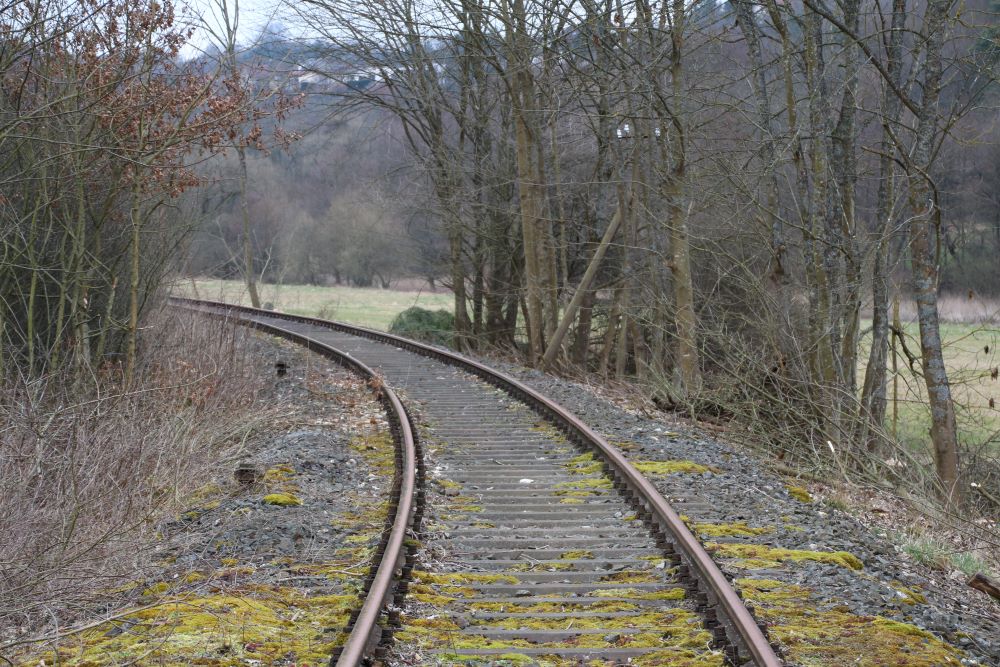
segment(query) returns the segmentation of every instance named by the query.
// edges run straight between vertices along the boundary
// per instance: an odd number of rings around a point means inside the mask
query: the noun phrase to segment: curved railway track
[[[737,665],[776,667],[783,664],[741,598],[675,511],[619,451],[567,410],[516,380],[465,357],[388,334],[328,321],[207,301],[172,299],[173,305],[270,331],[337,359],[369,378],[380,377],[386,386],[381,396],[398,442],[392,518],[379,551],[381,562],[367,579],[365,604],[353,618],[348,641],[330,663],[345,667],[385,658],[388,641],[395,635],[397,653],[423,664],[483,664],[551,660],[566,664]],[[411,422],[393,389],[401,391],[427,428],[427,445],[435,447],[435,475],[450,497],[453,511],[438,514],[438,525],[419,537],[462,557],[460,573],[443,564],[434,571],[414,570],[414,536],[419,532],[424,493],[422,463]],[[408,590],[416,612],[411,616],[398,613]]]

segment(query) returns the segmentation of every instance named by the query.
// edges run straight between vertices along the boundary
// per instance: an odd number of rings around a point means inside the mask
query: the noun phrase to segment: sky
[[[237,7],[239,16],[237,35],[238,43],[249,44],[260,35],[262,29],[269,24],[287,26],[295,23],[292,11],[277,0],[178,0],[179,7],[186,5],[186,9],[178,12],[178,16],[198,17],[217,30],[221,30],[224,24],[222,7],[228,9],[230,17],[234,17]],[[210,32],[203,27],[198,27],[189,44],[183,51],[183,57],[195,57],[213,41]]]

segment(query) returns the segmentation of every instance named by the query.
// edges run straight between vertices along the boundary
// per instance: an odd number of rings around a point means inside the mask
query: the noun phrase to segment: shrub
[[[391,333],[439,345],[451,346],[454,332],[454,315],[443,309],[433,311],[415,306],[398,314],[393,320],[389,329]]]

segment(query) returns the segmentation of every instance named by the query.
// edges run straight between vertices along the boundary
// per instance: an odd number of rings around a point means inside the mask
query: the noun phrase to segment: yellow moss
[[[559,502],[562,504],[574,504],[572,505],[584,504],[584,500],[580,498],[574,497],[568,497],[562,498]]]
[[[604,488],[599,487],[591,490],[571,490],[561,489],[554,492],[554,495],[566,497],[585,498],[597,496],[606,494]]]
[[[99,665],[132,663],[141,655],[143,663],[177,667],[195,664],[222,666],[246,664],[252,661],[265,664],[283,664],[287,662],[321,664],[343,638],[337,629],[343,626],[357,600],[356,596],[334,595],[308,597],[296,589],[258,585],[222,594],[185,598],[142,610],[62,640],[55,650],[37,657],[49,664]],[[126,627],[126,632],[111,631]]]
[[[558,557],[561,559],[569,560],[590,559],[594,558],[593,552],[586,550],[573,550],[564,552]]]
[[[632,441],[622,440],[611,440],[608,442],[618,449],[626,452],[634,450],[640,447],[636,442]]]
[[[837,565],[853,570],[860,570],[864,567],[862,562],[855,556],[847,552],[840,551],[834,552],[827,552],[803,550],[797,550],[751,544],[732,544],[706,543],[705,547],[719,557],[741,559],[747,561],[741,564],[751,569],[758,567],[769,567],[774,564],[789,561],[797,562],[802,561],[813,561]]]
[[[551,424],[546,422],[537,422],[533,425],[532,430],[543,434],[557,443],[566,443],[566,438],[562,431]]]
[[[266,504],[285,507],[303,505],[302,501],[297,497],[289,493],[274,493],[264,496],[263,501]]]
[[[508,571],[517,572],[531,572],[548,571],[552,572],[559,571],[566,571],[573,570],[574,566],[572,562],[557,563],[525,562],[508,567]]]
[[[911,605],[926,604],[927,600],[925,596],[917,589],[908,587],[897,581],[894,581],[889,584],[900,593],[900,600],[905,604]]]
[[[630,667],[660,667],[667,664],[673,667],[723,667],[726,663],[722,654],[715,651],[709,650],[695,653],[690,651],[656,651],[637,656],[630,661]]]
[[[600,473],[603,468],[602,463],[594,458],[596,457],[591,451],[572,458],[561,465],[571,473],[582,475]]]
[[[691,524],[691,527],[698,535],[708,537],[733,536],[753,536],[765,534],[773,532],[773,528],[769,527],[752,528],[743,522],[717,524],[713,523],[697,523]]]
[[[600,580],[604,582],[625,583],[656,583],[662,581],[662,577],[651,570],[623,570],[602,576]]]
[[[443,585],[439,584],[440,590],[434,588],[433,586],[425,584],[412,584],[407,597],[430,604],[439,605],[445,605],[455,601],[458,598],[471,598],[477,596],[477,591],[471,587],[454,585]]]
[[[462,488],[461,484],[452,480],[447,479],[443,478],[436,478],[432,481],[443,489],[454,489],[456,490]]]
[[[483,521],[473,522],[472,526],[476,528],[495,528],[495,524],[490,522]]]
[[[807,489],[797,486],[786,486],[787,491],[791,497],[804,503],[811,503],[814,499]]]
[[[294,478],[295,472],[294,468],[286,464],[281,464],[267,469],[264,474],[264,482],[269,485],[278,485],[289,481]]]
[[[469,609],[485,612],[504,613],[558,613],[591,612],[610,613],[628,611],[634,611],[640,609],[638,604],[629,602],[613,601],[598,601],[586,602],[585,598],[578,602],[571,603],[553,602],[544,602],[520,604],[514,603],[469,603]]]
[[[395,469],[395,447],[391,432],[386,430],[366,434],[352,438],[349,446],[365,460],[367,464],[374,468],[383,475],[391,475]]]
[[[453,505],[452,508],[453,509],[460,512],[477,513],[482,512],[484,508],[480,505],[474,504],[463,505],[459,504],[460,505]]]
[[[559,490],[578,490],[601,489],[608,489],[612,488],[612,483],[610,479],[602,477],[600,478],[591,478],[560,482],[555,485],[557,496],[563,492]]]
[[[186,500],[186,504],[198,504],[213,496],[219,495],[223,492],[223,488],[216,482],[210,482],[203,485],[191,493]]]
[[[204,574],[197,572],[192,572],[185,574],[182,578],[183,583],[196,583],[205,580],[206,578]]]
[[[666,634],[671,634],[679,629],[687,629],[691,621],[691,613],[681,610],[659,610],[627,616],[551,617],[533,618],[510,617],[501,619],[488,619],[479,621],[478,624],[505,629],[544,630],[557,630],[566,629],[569,623],[573,629],[599,629],[618,630],[634,628],[641,628],[662,630]]]
[[[520,583],[518,579],[511,575],[494,574],[475,572],[463,572],[437,573],[418,570],[413,570],[413,579],[421,583],[452,586],[462,586],[471,583],[497,583],[516,584]]]
[[[475,656],[475,662],[488,663],[492,667],[516,667],[524,665],[530,666],[541,665],[545,667],[550,667],[546,662],[539,662],[536,658],[519,653],[508,653],[485,656]],[[472,656],[449,653],[442,653],[435,656],[435,664],[444,667],[458,666],[469,667]]]
[[[754,605],[756,615],[768,623],[771,638],[782,643],[789,661],[807,667],[816,667],[828,665],[856,665],[860,667],[958,667],[964,654],[916,626],[880,617],[855,615],[841,610],[818,611],[806,588],[767,579],[740,579],[736,581],[746,600]]]
[[[596,589],[586,594],[587,597],[619,597],[631,599],[648,600],[679,600],[684,598],[685,594],[683,588],[675,588],[665,589],[658,591],[643,591],[633,588],[614,588],[610,589]]]
[[[227,567],[231,567],[237,565],[239,561],[235,558],[223,558],[219,560],[221,564]]]
[[[163,594],[171,588],[170,584],[166,582],[158,582],[143,590],[141,595],[148,596],[154,596]]]
[[[686,473],[699,474],[707,472],[712,472],[716,473],[720,472],[718,468],[711,466],[699,464],[691,461],[676,460],[660,461],[634,461],[633,464],[641,473],[655,475],[665,475],[675,473]]]

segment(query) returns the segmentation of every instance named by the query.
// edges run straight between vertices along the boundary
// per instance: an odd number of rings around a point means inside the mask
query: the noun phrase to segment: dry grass
[[[976,296],[942,295],[939,299],[939,316],[943,322],[966,324],[1000,324],[1000,301],[988,298],[983,298]],[[905,300],[900,302],[900,315],[903,320],[916,321],[916,310],[914,302],[910,300]]]
[[[271,303],[275,309],[294,314],[325,318],[387,331],[393,318],[400,312],[412,306],[418,306],[432,310],[444,309],[453,311],[453,295],[449,292],[418,289],[402,290],[335,286],[291,285],[262,284],[259,289],[262,301]],[[222,301],[242,305],[251,305],[245,286],[241,281],[209,279],[183,279],[176,282],[172,291],[174,295]]]
[[[94,610],[103,612],[125,580],[140,578],[145,567],[153,564],[156,521],[173,513],[190,493],[204,482],[210,462],[224,457],[254,425],[269,417],[254,404],[261,383],[250,369],[242,332],[171,312],[149,323],[144,336],[146,366],[142,369],[140,385],[125,393],[120,388],[117,368],[104,368],[90,390],[70,389],[66,378],[50,377],[31,382],[7,381],[0,406],[0,536],[0,645],[28,634],[43,624],[49,628],[65,627]]]

